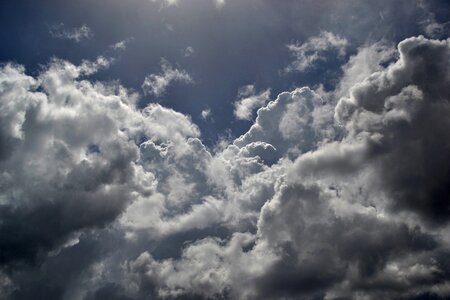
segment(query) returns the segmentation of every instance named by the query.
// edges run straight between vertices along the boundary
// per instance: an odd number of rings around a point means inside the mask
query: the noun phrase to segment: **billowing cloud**
[[[308,88],[301,88],[293,91],[281,93],[276,100],[272,101],[266,106],[258,110],[258,114],[254,125],[243,135],[234,141],[234,144],[240,147],[244,146],[252,142],[265,142],[270,144],[278,150],[279,154],[283,156],[287,154],[294,155],[311,150],[322,141],[334,139],[335,133],[333,114],[333,107],[326,104],[320,96]]]
[[[33,76],[27,74],[23,66],[4,64],[0,70],[0,291],[10,299],[29,299],[33,297],[65,299],[395,299],[448,298],[450,273],[448,187],[449,151],[450,40],[433,40],[417,37],[403,40],[395,51],[383,42],[361,47],[342,68],[343,74],[335,89],[327,91],[305,87],[282,93],[258,110],[254,124],[239,138],[211,149],[203,144],[200,130],[188,116],[154,103],[138,108],[139,96],[118,84],[97,82],[90,76],[113,62],[105,57],[78,65],[55,59]],[[159,94],[178,76],[187,80],[188,75],[163,61],[163,72],[146,80],[150,93]],[[251,96],[259,97],[250,86]]]
[[[349,58],[348,62],[342,66],[342,75],[336,88],[330,91],[325,91],[322,84],[316,91],[323,98],[330,102],[335,103],[342,97],[349,96],[350,89],[358,83],[362,81],[373,73],[383,70],[384,66],[394,60],[396,56],[395,48],[391,45],[389,45],[382,41],[372,44],[363,46],[357,49],[357,52]]]
[[[449,107],[447,99],[449,94],[449,78],[447,69],[450,60],[449,41],[430,41],[422,37],[406,39],[399,44],[400,59],[386,70],[374,74],[352,88],[350,97],[341,99],[336,108],[336,117],[346,128],[353,139],[364,136],[363,140],[375,142],[367,148],[366,159],[376,161],[376,169],[379,174],[380,185],[389,193],[393,200],[391,204],[394,208],[411,210],[426,218],[431,222],[447,222],[449,214],[447,203],[448,196],[447,185],[449,167],[444,159],[448,154],[447,141],[449,137],[445,129],[449,121],[447,117]]]
[[[1,74],[2,87],[1,94],[2,129],[0,134],[3,146],[1,151],[2,167],[2,219],[1,260],[4,264],[14,260],[33,259],[41,252],[62,245],[71,234],[85,227],[99,226],[115,219],[130,202],[140,195],[149,195],[152,189],[153,175],[136,163],[139,157],[139,141],[143,138],[152,136],[155,140],[166,140],[169,136],[173,142],[180,142],[188,136],[198,136],[198,129],[186,117],[155,104],[140,111],[135,107],[136,95],[130,94],[120,86],[110,86],[99,83],[93,83],[80,78],[96,71],[100,63],[84,63],[78,66],[56,59],[36,78],[26,75],[22,66],[9,64],[2,67]],[[160,127],[162,122],[168,122],[169,126]],[[24,223],[18,220],[29,220]]]
[[[142,89],[146,92],[158,97],[164,94],[166,90],[171,84],[175,82],[179,82],[192,83],[193,81],[191,77],[185,70],[181,69],[173,68],[172,66],[166,59],[162,58],[161,61],[161,74],[151,74],[146,77],[142,85]]]

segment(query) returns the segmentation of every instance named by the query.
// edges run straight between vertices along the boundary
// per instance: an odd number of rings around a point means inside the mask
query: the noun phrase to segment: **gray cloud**
[[[380,183],[387,190],[394,200],[391,205],[396,208],[414,211],[431,222],[440,223],[448,220],[447,193],[448,167],[445,162],[448,151],[446,144],[449,137],[445,129],[449,121],[447,117],[449,88],[448,64],[449,60],[449,41],[430,41],[420,37],[405,40],[399,44],[400,59],[384,71],[372,75],[351,90],[351,97],[342,99],[336,109],[336,116],[345,126],[353,138],[365,136],[378,140],[367,149],[367,160],[375,160]]]

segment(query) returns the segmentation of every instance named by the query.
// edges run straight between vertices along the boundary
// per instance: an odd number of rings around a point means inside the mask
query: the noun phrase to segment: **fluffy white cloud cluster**
[[[91,81],[88,76],[110,61],[101,59],[78,66],[56,59],[36,77],[27,75],[22,67],[10,64],[2,66],[0,73],[0,221],[0,290],[12,299],[25,299],[38,294],[63,299],[143,299],[156,298],[179,299],[411,299],[450,296],[449,208],[450,138],[447,128],[450,124],[450,41],[436,41],[419,37],[405,40],[398,47],[399,59],[383,68],[393,57],[393,51],[386,46],[378,44],[362,48],[344,67],[344,76],[334,92],[314,91],[306,87],[283,93],[258,111],[256,120],[248,132],[232,142],[211,150],[203,145],[198,127],[186,116],[156,104],[140,109],[135,106],[139,97],[120,86]],[[61,265],[65,267],[66,277],[63,281],[55,276]],[[39,263],[39,270],[17,267],[31,262]],[[48,282],[45,286],[32,284],[37,277]]]

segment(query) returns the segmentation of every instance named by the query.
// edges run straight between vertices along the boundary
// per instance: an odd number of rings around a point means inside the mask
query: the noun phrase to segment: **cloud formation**
[[[211,149],[203,144],[200,130],[188,116],[154,103],[139,108],[139,95],[116,83],[97,82],[90,76],[113,62],[103,57],[77,65],[55,59],[33,77],[21,65],[5,64],[0,70],[0,291],[9,299],[146,299],[427,299],[447,299],[450,295],[449,208],[449,150],[450,40],[429,40],[422,36],[403,40],[396,50],[379,43],[361,47],[342,68],[343,76],[332,92],[303,87],[284,92],[258,110],[256,120],[246,133],[234,140]],[[146,89],[159,96],[173,80],[190,81],[189,76],[163,60],[161,74],[148,76]],[[269,98],[268,90],[258,95],[251,86],[241,93],[242,97]]]
[[[254,85],[247,85],[240,88],[238,92],[238,100],[235,101],[234,106],[235,106],[234,113],[235,117],[240,120],[251,120],[253,116],[253,111],[258,108],[262,107],[264,104],[270,100],[270,88],[257,94]]]
[[[169,61],[163,58],[161,60],[161,74],[151,74],[146,77],[142,85],[142,89],[147,93],[154,95],[155,97],[159,97],[163,95],[166,91],[166,90],[172,83],[177,82],[191,83],[194,81],[189,74],[185,70],[181,69],[173,68]]]
[[[80,27],[76,28],[65,28],[65,24],[61,23],[57,25],[55,25],[50,27],[50,32],[51,36],[55,38],[62,39],[72,40],[76,42],[79,42],[86,39],[90,39],[93,37],[93,33],[91,29],[86,25],[85,24]]]
[[[285,69],[285,72],[302,72],[315,67],[316,63],[326,60],[330,52],[335,52],[338,57],[345,57],[348,42],[346,39],[327,31],[323,31],[318,35],[310,38],[303,43],[295,43],[287,45],[287,47],[294,59]]]
[[[209,109],[205,109],[201,111],[201,115],[202,119],[206,120],[207,119],[211,117],[211,110]]]

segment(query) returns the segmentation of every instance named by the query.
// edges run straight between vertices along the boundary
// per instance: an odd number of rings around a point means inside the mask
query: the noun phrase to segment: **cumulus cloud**
[[[99,83],[93,83],[80,78],[98,70],[99,62],[86,62],[78,66],[59,60],[55,60],[36,78],[25,75],[23,67],[9,64],[2,67],[1,74],[2,87],[1,94],[2,129],[1,134],[2,146],[2,225],[2,252],[1,259],[3,263],[23,259],[33,259],[43,250],[49,250],[62,244],[71,233],[84,227],[99,226],[117,217],[131,200],[151,192],[153,175],[145,170],[137,163],[139,156],[139,141],[144,137],[151,137],[156,140],[166,140],[169,136],[173,142],[180,142],[187,136],[198,136],[198,129],[186,117],[171,110],[153,104],[140,111],[134,106],[137,95],[128,93],[122,86],[110,86]],[[27,223],[16,223],[23,218],[28,219]],[[38,229],[29,233],[28,227]],[[170,125],[161,127],[162,122]]]
[[[91,29],[86,25],[85,24],[80,27],[76,28],[66,28],[64,24],[60,23],[61,24],[51,26],[50,29],[50,34],[55,38],[72,40],[76,42],[79,42],[85,39],[90,39],[93,37],[93,33]]]
[[[433,186],[447,187],[445,166],[438,153],[439,169],[425,150],[448,140],[444,133],[433,127],[440,139],[429,140],[430,136],[411,124],[416,124],[425,130],[434,123],[431,119],[434,103],[442,109],[446,104],[446,64],[438,66],[433,63],[448,61],[449,41],[439,42],[418,38],[406,40],[399,45],[400,60],[386,68],[374,73],[353,87],[349,98],[343,98],[336,108],[336,118],[341,124],[345,124],[346,134],[342,139],[325,140],[320,136],[310,140],[309,144],[298,138],[296,142],[305,148],[295,156],[293,162],[282,160],[270,168],[277,179],[272,182],[272,187],[262,195],[266,200],[257,216],[256,233],[248,235],[252,245],[240,244],[232,261],[246,259],[248,267],[256,265],[250,258],[265,262],[256,270],[240,270],[239,266],[228,265],[228,244],[207,238],[185,248],[183,256],[176,260],[155,260],[148,254],[144,254],[131,264],[144,263],[146,270],[159,270],[154,273],[147,271],[138,276],[140,284],[152,282],[160,296],[195,295],[205,297],[230,297],[234,299],[325,298],[410,298],[428,295],[445,298],[447,279],[439,280],[441,274],[447,274],[448,251],[444,250],[448,241],[428,224],[446,226],[446,211],[442,205],[446,198],[444,189],[434,193]],[[291,93],[285,93],[259,111],[255,125],[221,155],[237,147],[244,157],[259,157],[264,155],[254,151],[257,142],[262,143],[259,148],[280,151],[276,146],[286,144],[274,142],[273,138],[284,131],[283,117],[275,117],[292,111],[297,115],[314,115],[314,106],[307,110],[282,109],[281,103],[308,103],[307,99],[320,99],[312,90],[301,89]],[[215,254],[206,255],[208,264],[195,263],[197,253],[208,253],[208,248]],[[438,168],[433,185],[427,184],[431,168]],[[274,125],[270,127],[262,122],[265,113],[269,114]],[[432,70],[441,75],[431,81],[426,75]],[[294,123],[298,131],[312,121]],[[432,119],[444,121],[436,127],[446,128],[443,115]],[[411,170],[418,162],[422,171],[418,173]],[[399,180],[414,176],[413,184]],[[423,89],[435,96],[425,99]],[[326,126],[333,128],[333,122],[327,119]],[[253,171],[261,177],[266,171]],[[443,143],[439,148],[443,152],[447,151]],[[415,214],[420,218],[410,218],[409,213]],[[246,289],[241,288],[240,282],[245,282]],[[405,166],[397,171],[393,166]]]
[[[177,82],[192,83],[193,81],[190,75],[185,70],[181,69],[173,68],[171,64],[166,59],[162,58],[161,61],[161,73],[157,74],[151,74],[146,77],[142,85],[142,89],[147,93],[151,94],[157,97],[162,96],[166,90],[172,83]]]
[[[314,68],[318,62],[326,60],[328,55],[331,53],[335,53],[339,57],[344,57],[346,54],[346,50],[348,43],[346,39],[327,31],[323,31],[318,35],[310,38],[303,43],[298,43],[288,44],[287,47],[294,59],[289,66],[285,68],[285,72],[303,72]]]
[[[0,70],[0,263],[0,292],[11,299],[48,298],[71,299],[395,299],[448,298],[450,273],[448,189],[449,151],[450,40],[439,41],[418,37],[404,40],[398,46],[397,55],[385,43],[361,47],[343,68],[343,75],[335,90],[322,94],[305,87],[282,93],[258,110],[255,122],[243,136],[211,150],[202,143],[200,130],[189,117],[154,103],[142,108],[136,107],[140,96],[119,85],[96,82],[88,77],[107,65],[105,57],[75,65],[63,60],[54,60],[34,76],[27,75],[23,66],[4,64]],[[66,276],[60,276],[63,267]]]
[[[392,206],[398,209],[405,209],[413,211],[432,222],[440,223],[448,221],[447,194],[448,167],[443,158],[448,155],[447,141],[449,137],[445,128],[449,121],[446,116],[448,108],[449,78],[447,70],[450,55],[449,48],[449,41],[430,41],[422,37],[406,39],[399,44],[400,59],[386,70],[374,74],[353,88],[349,98],[344,98],[337,104],[336,117],[347,129],[351,137],[364,136],[377,140],[368,150],[367,159],[377,159],[377,172],[384,175],[379,177],[380,183],[393,198]]]
[[[234,141],[234,144],[240,147],[244,146],[250,143],[259,141],[268,143],[278,150],[279,155],[283,156],[287,154],[294,155],[311,150],[322,141],[334,139],[335,133],[333,115],[334,111],[332,105],[327,105],[320,96],[308,88],[300,88],[290,92],[285,92],[280,94],[275,100],[270,102],[264,107],[258,110],[256,121],[246,133]]]

